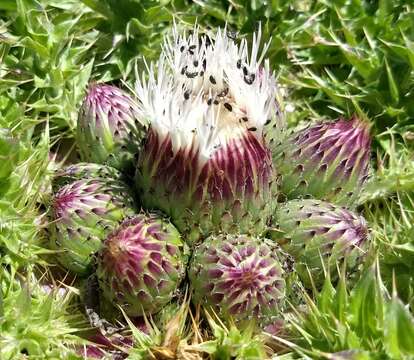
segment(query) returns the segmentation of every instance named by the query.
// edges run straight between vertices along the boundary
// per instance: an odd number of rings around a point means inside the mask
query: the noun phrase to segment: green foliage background
[[[303,293],[304,304],[286,314],[287,335],[273,338],[280,358],[377,359],[414,359],[414,278],[414,4],[409,0],[306,0],[300,1],[260,0],[143,0],[0,0],[0,331],[0,353],[2,359],[18,359],[28,354],[33,359],[80,358],[73,349],[84,341],[77,335],[87,326],[76,306],[78,290],[71,286],[63,297],[56,291],[46,295],[41,286],[49,271],[44,229],[44,205],[50,195],[51,152],[76,159],[73,142],[77,111],[89,81],[124,82],[133,85],[136,65],[142,71],[145,62],[157,59],[163,38],[171,29],[174,19],[179,27],[190,26],[196,22],[202,27],[226,26],[239,37],[248,35],[261,24],[265,40],[273,39],[268,54],[284,95],[283,105],[289,124],[356,115],[370,120],[374,142],[371,180],[359,206],[370,223],[373,243],[372,261],[356,284],[342,279],[334,289],[328,278],[322,291],[311,294]],[[209,324],[212,336],[196,348],[214,358],[260,359],[263,355],[260,339],[228,329],[212,320]],[[163,337],[158,333],[151,339],[142,340],[143,348],[130,353],[131,358],[145,358],[146,349]]]

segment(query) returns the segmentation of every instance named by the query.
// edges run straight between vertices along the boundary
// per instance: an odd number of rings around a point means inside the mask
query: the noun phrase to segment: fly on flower
[[[271,155],[264,138],[264,128],[277,116],[276,87],[274,75],[270,70],[269,61],[264,59],[269,43],[260,51],[261,32],[254,34],[251,49],[244,38],[238,45],[226,35],[225,29],[210,35],[201,35],[197,26],[189,35],[174,30],[172,38],[166,39],[158,64],[150,66],[137,83],[136,90],[141,116],[151,123],[145,144],[138,161],[136,181],[144,206],[162,210],[169,215],[177,226],[193,240],[215,231],[239,231],[256,234],[263,232],[267,220],[273,211],[274,194],[276,185]]]

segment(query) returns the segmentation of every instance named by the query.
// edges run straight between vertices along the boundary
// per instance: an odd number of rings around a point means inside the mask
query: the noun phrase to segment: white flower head
[[[214,34],[201,34],[197,24],[190,33],[180,33],[175,26],[172,36],[165,40],[160,58],[156,65],[152,64],[148,67],[148,80],[144,75],[137,81],[136,89],[141,115],[151,123],[151,128],[161,136],[170,136],[174,151],[197,145],[201,159],[207,161],[217,149],[227,144],[229,140],[245,137],[247,131],[261,139],[263,135],[263,128],[276,116],[277,110],[276,96],[277,88],[274,73],[270,71],[269,61],[263,59],[270,43],[266,43],[260,52],[261,29],[254,35],[251,50],[244,38],[237,45],[227,34],[226,28],[217,30]]]

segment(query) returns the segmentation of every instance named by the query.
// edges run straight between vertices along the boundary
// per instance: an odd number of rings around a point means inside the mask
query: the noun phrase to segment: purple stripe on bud
[[[125,311],[132,316],[142,315],[143,311],[150,313],[155,312],[170,301],[184,274],[185,263],[181,249],[185,249],[177,231],[172,225],[154,215],[148,216],[141,214],[133,218],[125,220],[116,231],[109,235],[98,255],[98,264],[97,275],[104,295],[107,299],[120,305],[125,305]],[[124,293],[123,299],[116,299],[113,283],[118,283],[118,292]],[[156,235],[160,235],[159,239],[155,239]],[[170,245],[170,251],[168,251],[168,245]],[[170,242],[177,245],[167,244]],[[149,227],[152,231],[147,231]]]
[[[284,287],[284,281],[281,275],[283,271],[276,257],[271,257],[278,251],[264,243],[261,240],[244,236],[221,235],[217,237],[210,237],[196,250],[193,256],[193,261],[189,274],[194,290],[194,297],[196,301],[200,301],[206,304],[217,305],[217,311],[224,316],[237,314],[236,319],[242,319],[251,315],[255,308],[260,310],[256,316],[262,316],[266,313],[277,313],[280,301],[283,297]],[[220,260],[216,263],[210,262],[208,258],[208,249],[214,249]],[[270,308],[266,305],[269,301],[268,296],[275,297],[275,304]],[[264,305],[257,308],[258,304]],[[206,287],[207,282],[210,286]]]

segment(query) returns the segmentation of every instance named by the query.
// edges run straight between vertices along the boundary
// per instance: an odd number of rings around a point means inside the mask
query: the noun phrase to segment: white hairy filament
[[[271,72],[268,60],[263,60],[270,43],[265,44],[263,50],[259,53],[261,31],[253,35],[252,47],[249,52],[247,40],[243,38],[238,45],[227,34],[226,30],[218,29],[215,34],[200,34],[200,28],[196,25],[190,34],[180,33],[175,27],[171,38],[165,40],[159,61],[147,67],[148,75],[137,76],[136,93],[139,103],[140,115],[150,122],[152,129],[162,136],[170,136],[175,151],[194,145],[198,146],[202,159],[208,160],[216,149],[226,144],[229,140],[243,137],[248,130],[258,137],[262,137],[264,128],[277,114],[276,92],[277,88],[274,73]]]

